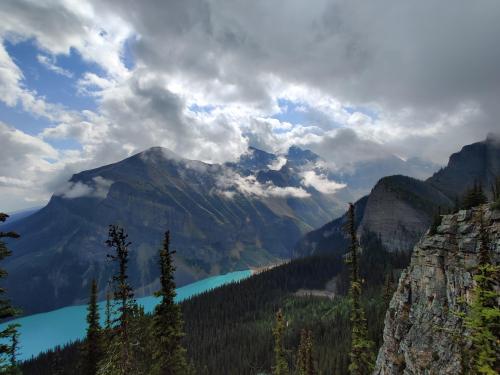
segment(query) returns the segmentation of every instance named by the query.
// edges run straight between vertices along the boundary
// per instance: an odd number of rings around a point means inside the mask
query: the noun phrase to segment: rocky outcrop
[[[478,252],[480,244],[479,233],[481,215],[489,234],[491,257],[497,264],[500,260],[500,212],[491,210],[485,205],[474,209],[459,211],[456,215],[445,215],[435,235],[425,234],[414,248],[410,265],[401,275],[398,286],[386,314],[383,337],[384,341],[377,358],[375,375],[412,374],[462,374],[461,355],[464,340],[458,338],[468,336],[457,314],[463,307],[462,301],[470,301],[473,284],[473,275],[478,263]]]

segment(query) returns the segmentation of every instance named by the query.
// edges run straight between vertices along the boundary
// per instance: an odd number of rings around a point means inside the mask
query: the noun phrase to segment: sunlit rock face
[[[375,374],[379,375],[414,374],[458,374],[463,373],[461,361],[468,333],[463,327],[457,313],[465,310],[462,301],[470,301],[473,284],[473,273],[478,264],[478,254],[481,243],[479,233],[481,216],[489,236],[491,259],[498,264],[500,260],[500,211],[490,211],[488,204],[477,208],[459,211],[456,215],[445,215],[435,235],[425,234],[414,248],[409,267],[403,272],[386,314],[383,337],[384,341],[377,358]]]

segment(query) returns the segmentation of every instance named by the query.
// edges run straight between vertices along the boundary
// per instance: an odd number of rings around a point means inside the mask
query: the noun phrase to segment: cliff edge
[[[409,374],[462,374],[462,354],[466,346],[468,333],[456,313],[464,309],[462,301],[470,302],[472,289],[474,285],[473,276],[479,260],[478,253],[481,243],[479,234],[481,215],[489,236],[491,260],[497,265],[500,260],[500,211],[492,211],[487,204],[470,210],[462,210],[455,214],[443,216],[442,221],[435,234],[426,233],[414,248],[410,264],[402,274],[386,314],[382,345],[379,351],[374,374],[378,375]]]

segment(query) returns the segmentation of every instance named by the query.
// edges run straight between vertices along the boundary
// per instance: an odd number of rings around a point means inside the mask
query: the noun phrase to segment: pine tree
[[[19,325],[10,325],[0,332],[0,339],[2,339],[0,345],[0,365],[3,367],[10,367],[10,363],[13,357],[12,346],[8,344],[8,340],[12,341],[13,338],[18,339],[17,329]],[[13,317],[20,312],[11,305],[10,300],[5,298],[0,298],[0,321]],[[0,232],[0,262],[12,254],[12,252],[8,249],[6,243],[1,239],[6,238],[16,239],[20,236],[14,232]],[[8,276],[8,274],[6,270],[0,268],[0,280]],[[6,221],[9,216],[4,213],[0,213],[0,223]],[[5,288],[0,288],[0,297],[6,293]]]
[[[500,176],[497,176],[492,186],[492,200],[493,202],[492,207],[495,211],[500,209]]]
[[[115,225],[110,225],[108,236],[106,243],[109,248],[113,250],[113,253],[107,255],[109,259],[118,263],[118,271],[112,278],[113,285],[114,289],[113,298],[117,306],[116,311],[117,317],[111,320],[113,327],[113,337],[109,343],[105,354],[99,364],[98,375],[119,375],[138,374],[135,368],[136,363],[133,359],[132,342],[130,327],[132,317],[136,305],[132,288],[128,282],[128,276],[127,272],[128,268],[129,252],[128,248],[131,244],[128,240],[128,236],[123,229]]]
[[[64,371],[62,363],[61,353],[61,349],[60,347],[56,347],[53,353],[53,357],[51,363],[51,375],[64,375]]]
[[[313,342],[312,331],[308,329],[306,340],[306,374],[309,375],[316,375],[316,372],[314,364],[313,353]]]
[[[473,374],[478,374],[497,375],[500,368],[500,310],[498,306],[498,300],[500,296],[498,292],[498,286],[500,279],[500,266],[492,264],[489,250],[490,242],[482,214],[480,222],[480,237],[479,260],[478,268],[474,277],[475,285],[472,292],[472,297],[468,311],[464,318],[464,322],[471,334],[472,347],[469,353],[467,353],[469,372]]]
[[[297,354],[297,362],[296,366],[297,370],[297,375],[307,375],[307,333],[305,329],[302,329],[301,332],[300,341]]]
[[[350,238],[349,256],[350,272],[350,289],[349,291],[351,303],[350,317],[351,327],[351,343],[349,373],[355,375],[365,375],[371,373],[374,366],[374,354],[372,350],[374,345],[368,338],[365,314],[360,302],[361,296],[361,281],[359,277],[358,248],[358,243],[355,226],[355,220],[354,205],[350,202],[348,213],[347,231]]]
[[[384,292],[383,299],[384,297],[384,303],[386,307],[389,307],[390,302],[392,298],[393,293],[394,281],[394,277],[392,271],[386,275],[386,279],[385,283]]]
[[[500,176],[496,176],[495,180],[492,185],[491,192],[492,190],[492,198],[494,202],[498,200],[500,200]]]
[[[8,339],[9,345],[5,344],[8,348],[7,358],[3,358],[0,367],[0,373],[4,374],[13,375],[18,375],[22,373],[18,365],[17,358],[19,351],[19,335],[18,328],[21,326],[18,324],[9,324],[5,330],[4,337]]]
[[[303,329],[301,332],[300,342],[297,355],[297,375],[314,375],[316,374],[313,357],[313,348],[312,331]]]
[[[105,316],[105,327],[106,331],[110,331],[112,327],[112,321],[111,302],[111,295],[109,291],[107,291],[106,294]]]
[[[274,343],[275,361],[275,365],[273,368],[273,375],[284,375],[289,374],[288,364],[285,353],[284,342],[285,324],[283,314],[280,308],[276,314],[275,326],[273,329]]]
[[[160,277],[161,289],[156,293],[157,297],[161,297],[161,302],[156,306],[153,321],[153,335],[155,339],[155,346],[153,356],[153,374],[166,375],[184,375],[189,372],[186,357],[186,351],[181,344],[181,340],[184,335],[183,330],[183,324],[180,307],[174,300],[176,295],[174,277],[175,267],[173,263],[173,255],[175,252],[170,250],[170,233],[167,231],[164,238],[163,247],[159,253]]]
[[[471,189],[467,190],[463,202],[462,209],[469,209],[485,203],[487,203],[487,199],[483,192],[482,185],[476,181]]]
[[[102,334],[99,319],[99,312],[97,302],[97,284],[96,279],[92,280],[90,298],[88,306],[87,323],[88,322],[86,339],[83,345],[83,374],[88,375],[96,375],[98,368],[98,364],[103,355]]]
[[[441,225],[442,219],[442,215],[441,208],[442,207],[438,206],[438,210],[435,212],[431,226],[429,230],[429,234],[431,235],[435,235],[437,232],[438,227]]]

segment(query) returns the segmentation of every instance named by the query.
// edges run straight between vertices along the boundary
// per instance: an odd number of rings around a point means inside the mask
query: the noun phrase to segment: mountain
[[[384,246],[391,251],[410,251],[415,244],[431,223],[433,214],[437,212],[438,207],[444,209],[454,207],[456,197],[461,197],[476,181],[482,184],[487,192],[496,176],[500,176],[500,143],[490,136],[484,141],[464,146],[461,151],[452,155],[447,165],[425,181],[398,175],[381,178],[369,194],[355,203],[358,226],[358,234],[369,232],[379,235]],[[346,247],[342,226],[345,221],[345,215],[305,235],[294,247],[294,257],[325,252],[343,252]]]
[[[8,225],[9,230],[16,230],[22,237],[9,243],[14,255],[4,262],[9,274],[6,285],[15,305],[24,309],[27,314],[83,302],[87,299],[89,281],[94,277],[98,278],[100,296],[103,297],[113,267],[106,259],[107,250],[104,244],[109,224],[119,224],[126,229],[132,242],[131,248],[130,277],[138,295],[151,295],[158,287],[157,253],[164,230],[171,230],[173,247],[176,251],[176,280],[179,286],[206,276],[268,263],[284,258],[289,258],[294,243],[305,233],[323,224],[341,212],[341,205],[335,196],[321,193],[311,185],[304,186],[301,174],[304,170],[300,157],[294,159],[296,164],[283,164],[279,170],[269,169],[268,164],[278,157],[253,148],[236,163],[220,165],[184,159],[166,149],[152,148],[117,163],[75,174],[64,188],[54,194],[45,207],[28,217]]]
[[[459,313],[464,311],[464,300],[470,304],[473,281],[472,276],[479,262],[480,234],[480,217],[491,242],[490,253],[493,265],[500,261],[500,212],[489,210],[487,204],[467,211],[463,210],[456,214],[444,216],[434,235],[427,233],[414,248],[409,266],[402,274],[386,315],[383,337],[384,341],[378,355],[375,374],[386,375],[409,374],[456,374],[469,373],[462,368],[464,349],[469,348],[471,333],[464,329]]]
[[[462,196],[475,180],[483,185],[486,194],[490,195],[490,186],[493,184],[495,177],[500,175],[500,141],[496,136],[490,135],[485,141],[476,143],[463,147],[461,151],[452,155],[446,168],[440,170],[427,180],[429,184],[435,187],[453,199]]]
[[[20,220],[25,218],[33,214],[42,208],[40,207],[32,207],[34,208],[30,208],[9,213],[8,223],[12,224],[13,223]],[[0,227],[1,227],[8,224],[5,223],[0,223]]]

